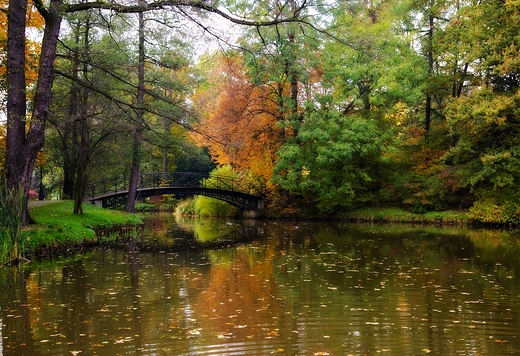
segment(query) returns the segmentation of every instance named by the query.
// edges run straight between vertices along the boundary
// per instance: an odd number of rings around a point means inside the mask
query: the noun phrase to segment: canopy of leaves
[[[379,130],[374,123],[355,116],[346,116],[336,112],[319,111],[306,118],[300,129],[295,143],[284,145],[280,151],[280,158],[275,169],[277,175],[276,180],[282,187],[290,192],[316,201],[320,210],[324,212],[332,212],[338,209],[349,210],[373,199],[382,178],[383,147]]]
[[[209,74],[208,80],[192,98],[202,120],[196,129],[204,135],[196,135],[199,144],[209,147],[209,151],[219,165],[231,165],[240,171],[249,173],[253,176],[266,181],[270,180],[272,170],[280,143],[280,130],[276,125],[276,105],[264,86],[252,84],[245,72],[244,64],[240,56],[232,57],[219,57],[220,65]]]

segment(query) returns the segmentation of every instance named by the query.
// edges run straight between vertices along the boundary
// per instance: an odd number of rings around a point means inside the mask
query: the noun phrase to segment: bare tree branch
[[[298,21],[298,13],[303,7],[298,8],[292,16],[288,17],[281,16],[279,11],[273,14],[273,20],[263,21],[248,20],[243,18],[236,17],[229,14],[210,3],[200,0],[161,0],[141,5],[125,5],[112,2],[96,1],[70,5],[65,8],[65,12],[76,12],[94,8],[114,11],[124,13],[135,13],[166,9],[172,7],[183,8],[183,7],[203,10],[212,13],[216,14],[229,21],[236,24],[248,26],[269,26],[282,23],[286,23]]]

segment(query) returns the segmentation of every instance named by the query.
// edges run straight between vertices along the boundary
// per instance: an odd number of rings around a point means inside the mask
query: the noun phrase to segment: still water
[[[123,248],[107,247],[53,261],[34,262],[20,269],[0,268],[0,355],[381,355],[520,355],[520,239],[516,233],[481,230],[399,226],[364,226],[339,223],[185,220],[176,222],[170,215],[156,215],[142,237]],[[195,247],[214,238],[219,240],[206,250]],[[239,243],[228,246],[231,240]]]

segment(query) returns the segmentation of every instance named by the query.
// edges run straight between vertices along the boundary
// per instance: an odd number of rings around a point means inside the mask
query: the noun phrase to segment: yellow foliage
[[[36,81],[38,73],[38,61],[41,44],[33,39],[27,37],[26,46],[26,76],[27,84],[30,85]],[[6,73],[7,59],[6,55],[7,49],[7,20],[8,0],[0,0],[0,78],[5,78]],[[27,11],[26,23],[28,28],[36,31],[42,29],[44,25],[44,20],[43,18],[36,9],[32,2],[30,2]]]
[[[392,110],[385,114],[385,121],[393,125],[402,125],[407,123],[409,113],[409,109],[407,105],[403,102],[399,102],[394,105],[394,106]]]

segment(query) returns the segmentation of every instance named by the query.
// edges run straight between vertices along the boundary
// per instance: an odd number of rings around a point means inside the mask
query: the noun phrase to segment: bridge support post
[[[256,209],[246,209],[242,211],[242,216],[245,218],[259,218],[263,216],[264,202],[263,200],[260,200],[256,202]]]
[[[261,210],[253,210],[247,209],[249,210],[243,210],[242,212],[242,216],[245,218],[252,218],[250,219],[258,218],[262,217],[263,213],[263,211]]]

